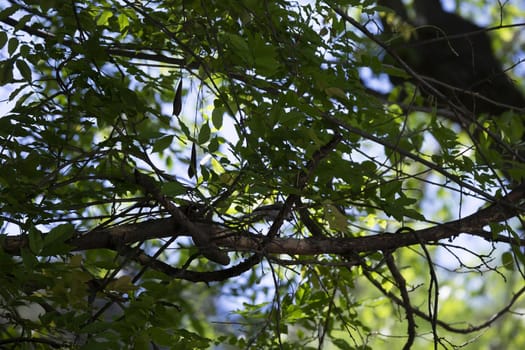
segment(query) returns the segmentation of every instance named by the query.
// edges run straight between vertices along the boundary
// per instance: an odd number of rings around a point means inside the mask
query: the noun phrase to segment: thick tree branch
[[[134,176],[136,183],[142,187],[145,191],[153,196],[171,215],[177,226],[177,227],[181,227],[190,234],[194,242],[205,257],[217,263],[224,265],[228,265],[230,261],[227,253],[220,251],[216,245],[212,241],[212,239],[215,234],[215,227],[208,225],[198,227],[183,213],[181,209],[174,205],[167,197],[163,195],[159,187],[153,179],[146,175],[136,170]]]
[[[496,203],[469,216],[463,218],[410,233],[385,233],[361,237],[343,238],[312,238],[300,239],[276,237],[266,242],[264,249],[266,254],[311,255],[324,254],[345,254],[397,249],[403,247],[425,243],[434,243],[440,240],[452,238],[463,233],[475,235],[491,241],[505,241],[512,244],[525,245],[524,240],[518,241],[504,237],[491,237],[482,229],[485,225],[503,221],[525,212],[525,208],[518,206],[525,196],[525,186],[520,186]],[[187,230],[171,218],[164,218],[133,224],[128,224],[94,231],[87,233],[79,233],[67,242],[77,251],[104,248],[115,249],[122,244],[126,245],[150,239],[177,236],[191,236]],[[242,252],[259,252],[268,237],[244,231],[229,232],[219,225],[198,223],[199,227],[204,225],[215,231],[221,230],[222,234],[214,237],[214,243],[219,247]],[[28,238],[24,236],[6,236],[0,244],[5,251],[10,254],[19,254],[22,247],[28,246]]]

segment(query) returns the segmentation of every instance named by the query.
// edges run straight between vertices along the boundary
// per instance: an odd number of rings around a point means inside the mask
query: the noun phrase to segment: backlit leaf
[[[113,16],[113,12],[108,10],[106,10],[102,12],[102,13],[99,17],[96,23],[99,26],[103,26],[108,25],[109,22],[108,22],[111,17]]]

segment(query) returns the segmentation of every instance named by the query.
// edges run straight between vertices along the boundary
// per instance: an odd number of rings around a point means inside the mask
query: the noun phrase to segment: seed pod
[[[173,102],[173,115],[175,116],[179,116],[180,112],[181,114],[182,106],[182,80],[181,80],[178,85]]]

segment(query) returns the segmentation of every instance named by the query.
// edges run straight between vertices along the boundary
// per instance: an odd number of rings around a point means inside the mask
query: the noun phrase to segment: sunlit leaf
[[[119,31],[123,34],[128,30],[129,26],[130,22],[129,24],[128,16],[124,14],[119,14],[118,17]]]
[[[96,23],[99,26],[103,26],[108,25],[109,21],[110,18],[113,17],[113,12],[111,11],[105,10],[107,11],[103,11],[101,15],[99,17]]]
[[[342,232],[344,232],[347,230],[348,221],[346,215],[340,211],[337,207],[331,204],[327,204],[324,208],[325,212],[325,217],[329,224],[332,229]]]

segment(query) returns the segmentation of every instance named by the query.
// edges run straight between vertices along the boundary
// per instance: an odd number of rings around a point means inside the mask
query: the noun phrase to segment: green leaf
[[[355,349],[354,347],[349,344],[346,340],[342,339],[334,339],[333,342],[335,346],[339,349],[346,350],[351,350]]]
[[[152,151],[154,153],[159,152],[163,152],[169,149],[170,146],[173,142],[174,135],[168,135],[156,140],[153,146]]]
[[[425,216],[420,212],[414,209],[409,208],[405,208],[402,212],[404,216],[410,218],[414,219],[418,221],[425,221]]]
[[[43,246],[42,255],[56,255],[66,253],[72,248],[68,245],[65,242],[71,238],[72,238],[75,232],[73,225],[69,224],[63,224],[54,228],[48,233],[44,235],[44,239]]]
[[[205,143],[209,140],[211,133],[210,127],[208,123],[206,123],[202,125],[198,136],[198,141],[197,141],[200,145]]]
[[[20,73],[25,80],[30,82],[31,80],[32,82],[32,73],[30,68],[24,60],[19,59],[19,60],[16,61],[16,65]]]
[[[168,196],[172,197],[176,197],[180,195],[185,194],[189,191],[188,190],[185,186],[180,183],[176,181],[172,181],[170,182],[164,183],[161,185],[161,189],[162,193]]]
[[[222,107],[215,107],[212,113],[212,122],[214,126],[217,130],[221,129],[221,128],[223,124],[223,116],[225,112],[225,109]]]
[[[326,204],[324,207],[325,218],[328,222],[331,228],[334,230],[342,232],[346,232],[348,227],[348,223],[346,215],[341,212],[337,207],[332,204]]]
[[[120,94],[122,101],[126,106],[130,108],[137,109],[137,106],[139,103],[137,94],[132,90],[127,88],[122,88],[120,92]]]
[[[148,350],[150,349],[150,345],[151,339],[145,334],[138,334],[134,339],[133,350]]]
[[[29,231],[29,236],[28,234],[30,251],[36,255],[40,254],[44,246],[44,241],[42,237],[42,233],[37,229],[35,227],[31,227]]]
[[[151,327],[148,331],[149,334],[152,340],[157,344],[161,346],[168,346],[172,344],[173,342],[172,336],[169,333],[162,329],[158,327]]]
[[[38,260],[34,253],[33,253],[26,247],[25,247],[20,250],[21,257],[24,264],[29,270],[31,270],[38,264]]]
[[[30,46],[26,44],[24,44],[19,47],[19,51],[21,56],[30,60],[31,59],[35,57],[33,55],[32,57],[31,50],[32,50]]]
[[[17,38],[13,37],[9,39],[8,44],[8,51],[9,55],[13,55],[13,54],[16,50],[18,48],[19,42]]]
[[[113,16],[113,12],[108,10],[105,10],[100,16],[97,21],[96,24],[99,26],[105,26],[109,24],[109,19]]]
[[[387,200],[392,199],[394,198],[395,194],[400,193],[402,186],[402,182],[400,181],[390,181],[386,183],[384,183],[381,187],[381,196],[382,198]]]
[[[85,52],[86,56],[92,59],[101,60],[107,59],[108,55],[106,50],[105,49],[101,44],[98,37],[94,36],[86,40],[82,46],[83,50],[85,50]]]
[[[124,275],[115,279],[108,283],[106,289],[108,290],[115,291],[121,293],[127,293],[131,291],[137,290],[138,288],[137,286],[133,284],[132,278],[133,277],[128,275]]]
[[[219,149],[220,143],[218,139],[218,137],[213,137],[210,141],[208,145],[208,150],[210,153],[214,153],[218,151]]]
[[[173,113],[171,113],[175,116],[179,116],[182,110],[182,79],[181,79],[177,87],[173,102]]]
[[[8,59],[9,60],[0,61],[0,85],[5,85],[11,83],[13,80],[13,72],[14,64],[12,60]]]
[[[514,261],[514,259],[512,251],[509,251],[502,253],[501,258],[503,266],[508,270],[513,271],[515,270]]]
[[[275,74],[280,68],[280,64],[277,59],[277,55],[276,50],[274,46],[269,44],[263,40],[260,36],[249,36],[249,47],[251,51],[251,55],[254,60],[254,65],[257,72],[259,74],[267,76],[271,76]]]
[[[489,226],[491,234],[493,239],[496,239],[498,235],[506,229],[507,229],[507,226],[503,224],[495,222],[491,222],[488,226]]]
[[[8,38],[7,33],[4,31],[0,31],[0,49],[1,49],[6,45]]]
[[[247,42],[246,39],[245,39],[238,35],[233,33],[226,33],[225,35],[227,39],[227,40],[237,55],[245,59],[246,60],[251,61],[252,56],[251,58],[249,47]]]
[[[327,87],[329,88],[325,88],[325,93],[326,93],[328,97],[337,97],[341,99],[342,100],[346,100],[347,98],[347,97],[344,91],[341,89],[337,87]]]
[[[122,34],[124,34],[127,32],[129,25],[129,23],[128,16],[124,14],[119,14],[118,19],[119,29]]]

